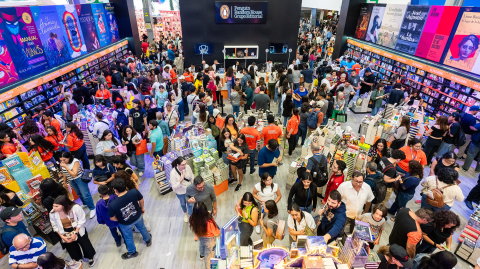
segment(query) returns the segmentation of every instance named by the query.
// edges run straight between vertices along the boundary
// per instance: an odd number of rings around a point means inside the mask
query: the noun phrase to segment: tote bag
[[[142,139],[138,145],[136,145],[136,155],[140,155],[148,152],[147,142],[146,139],[143,139],[143,141]]]

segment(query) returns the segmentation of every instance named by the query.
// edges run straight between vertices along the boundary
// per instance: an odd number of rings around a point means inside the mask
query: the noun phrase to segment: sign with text
[[[216,23],[228,23],[251,24],[262,24],[267,22],[267,16],[268,2],[226,2],[222,1],[220,2],[215,2],[215,13]]]

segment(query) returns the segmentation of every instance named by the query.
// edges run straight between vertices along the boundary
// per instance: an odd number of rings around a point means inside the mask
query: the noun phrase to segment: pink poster
[[[424,27],[420,41],[415,54],[417,57],[427,58],[428,53],[431,44],[434,37],[444,9],[444,6],[432,6],[426,23]]]

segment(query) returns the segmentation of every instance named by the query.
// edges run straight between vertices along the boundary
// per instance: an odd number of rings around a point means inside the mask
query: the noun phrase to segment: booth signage
[[[215,13],[216,23],[232,23],[249,24],[253,24],[266,23],[267,17],[268,2],[228,2],[220,1],[215,3]]]
[[[213,45],[210,43],[198,43],[194,45],[195,56],[196,55],[202,55],[213,54]]]

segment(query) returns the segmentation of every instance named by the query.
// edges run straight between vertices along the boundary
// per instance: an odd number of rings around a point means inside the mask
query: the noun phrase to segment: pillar
[[[366,1],[364,0],[343,0],[342,3],[338,24],[336,37],[332,59],[336,59],[340,57],[340,56],[346,48],[346,41],[348,36],[353,37],[355,32],[359,16],[360,5]]]
[[[140,57],[142,52],[141,45],[138,28],[135,13],[134,3],[133,0],[110,0],[110,3],[114,4],[114,10],[119,30],[120,28],[119,34],[121,39],[128,38],[129,42],[129,47],[132,51],[132,53]]]

